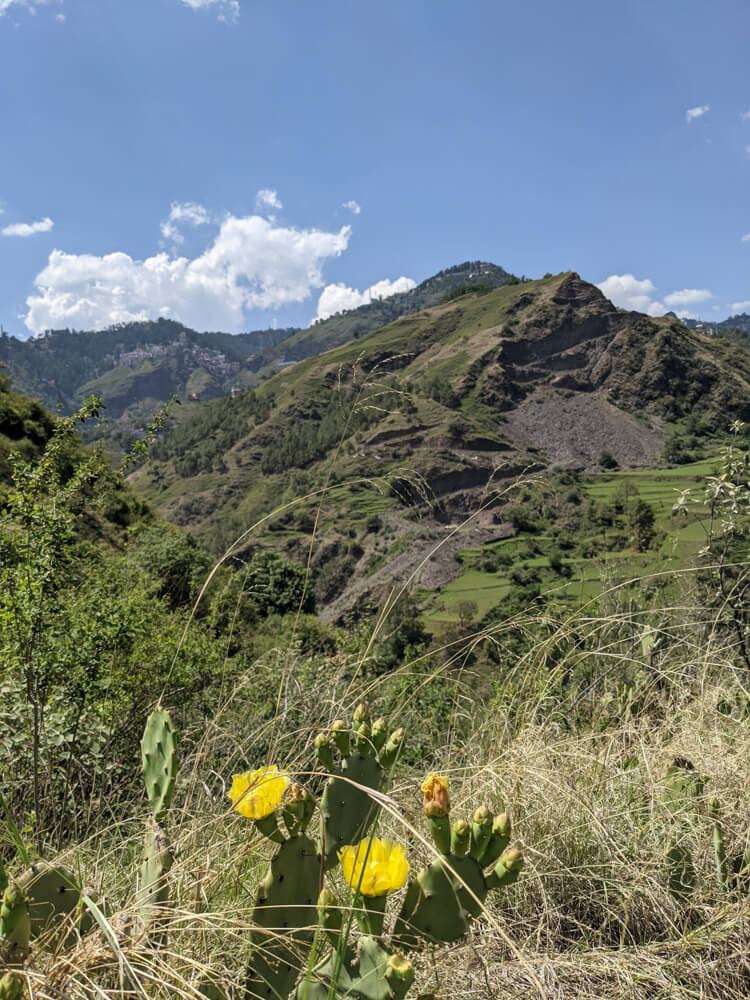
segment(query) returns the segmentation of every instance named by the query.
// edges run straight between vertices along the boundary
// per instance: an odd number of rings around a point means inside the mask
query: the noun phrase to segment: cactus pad
[[[305,964],[299,954],[309,948],[318,917],[316,908],[320,889],[321,864],[315,843],[301,833],[284,842],[272,859],[266,876],[260,886],[253,916],[256,927],[251,936],[253,949],[246,979],[246,997],[267,1000],[286,1000]]]
[[[149,715],[141,742],[142,768],[151,811],[156,821],[160,822],[168,809],[173,795],[177,765],[176,738],[169,713],[165,709],[157,708]]]
[[[167,901],[169,892],[168,876],[173,860],[165,829],[150,816],[146,831],[144,856],[141,868],[138,892],[138,902],[144,924],[147,928],[151,928],[157,920]]]
[[[332,995],[338,1000],[403,1000],[413,980],[414,974],[410,963],[399,956],[393,955],[377,940],[369,936],[363,936],[358,940],[356,950],[347,947],[336,978],[336,984]],[[327,1000],[331,994],[332,981],[336,972],[336,955],[334,951],[312,974],[309,985],[303,977],[294,995],[295,1000]]]
[[[8,972],[0,978],[0,1000],[22,1000],[24,993],[24,983],[22,977],[15,973]]]
[[[336,864],[338,850],[345,845],[357,843],[369,834],[378,811],[377,803],[366,790],[385,791],[389,772],[401,746],[402,732],[393,733],[387,742],[382,739],[385,723],[379,719],[377,723],[377,731],[373,734],[370,729],[366,710],[361,705],[354,714],[355,738],[351,739],[341,719],[334,723],[331,732],[332,740],[316,742],[319,760],[322,766],[330,771],[328,754],[333,743],[341,752],[341,761],[328,779],[322,796],[321,807],[323,818],[325,868],[329,869]],[[365,787],[359,789],[352,782]]]
[[[11,882],[5,889],[0,906],[0,960],[6,967],[21,966],[28,956],[31,927],[28,901],[24,892],[18,884]]]
[[[460,820],[452,824],[450,851],[445,851],[448,815],[438,817],[442,824],[439,837],[435,837],[435,817],[431,815],[431,801],[427,798],[427,819],[441,855],[417,875],[410,884],[395,924],[392,939],[394,944],[403,949],[419,948],[425,941],[432,943],[453,943],[465,935],[472,919],[478,916],[489,892],[516,882],[523,863],[521,852],[514,849],[503,851],[510,837],[510,824],[506,813],[494,817],[486,807],[480,807],[475,813],[471,824]]]
[[[81,897],[81,889],[74,874],[64,867],[56,866],[44,861],[39,861],[22,874],[18,881],[19,886],[28,898],[32,936],[37,937],[69,917],[73,918],[80,909]],[[92,922],[89,913],[85,912],[80,915],[78,923],[80,932],[90,929]]]

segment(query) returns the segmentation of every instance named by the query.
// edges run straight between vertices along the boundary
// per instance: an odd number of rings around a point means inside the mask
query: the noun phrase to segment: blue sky
[[[49,327],[99,328],[137,316],[169,315],[199,329],[241,330],[308,323],[316,316],[398,289],[464,259],[487,259],[528,277],[572,268],[603,287],[618,304],[658,313],[668,308],[710,318],[750,309],[750,4],[745,0],[595,0],[506,2],[496,0],[124,0],[0,0],[0,208],[0,323],[22,337]]]

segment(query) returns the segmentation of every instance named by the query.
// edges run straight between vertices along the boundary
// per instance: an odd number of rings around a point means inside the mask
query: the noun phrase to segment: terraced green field
[[[470,602],[476,605],[475,618],[480,618],[503,602],[516,584],[509,578],[514,569],[537,575],[542,594],[573,606],[580,605],[597,596],[605,589],[631,579],[656,578],[661,574],[689,567],[706,537],[702,521],[707,511],[700,505],[694,505],[688,517],[676,518],[672,513],[673,504],[682,490],[693,489],[700,497],[705,478],[716,471],[717,459],[709,459],[670,469],[647,469],[619,471],[584,478],[579,486],[584,502],[611,503],[626,490],[633,491],[653,508],[657,535],[652,546],[646,552],[636,552],[629,546],[610,547],[623,532],[621,526],[595,528],[588,523],[571,537],[572,547],[560,553],[560,541],[548,529],[535,533],[523,532],[513,537],[484,547],[468,549],[461,553],[465,568],[461,575],[426,602],[425,620],[436,625],[452,623],[458,619],[460,605]],[[498,560],[503,564],[492,572],[476,564],[487,558]],[[549,564],[552,552],[562,555],[563,573],[557,571]]]

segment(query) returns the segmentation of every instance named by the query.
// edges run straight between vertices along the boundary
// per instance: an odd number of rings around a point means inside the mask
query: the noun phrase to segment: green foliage
[[[710,569],[701,576],[702,597],[706,607],[718,610],[718,626],[734,635],[738,653],[745,668],[750,669],[750,575],[746,567],[746,544],[750,534],[750,452],[741,436],[746,425],[736,420],[731,427],[734,441],[720,450],[720,474],[707,477],[702,499],[709,513],[708,521],[704,526],[707,541],[699,554]],[[673,508],[673,514],[684,516],[699,502],[693,490],[683,490]]]
[[[387,672],[404,663],[415,659],[425,648],[431,637],[425,626],[418,603],[413,595],[407,591],[401,594],[389,609],[376,645],[373,667],[377,673]]]
[[[255,554],[247,566],[244,587],[246,593],[256,606],[261,616],[294,612],[310,613],[315,610],[315,598],[313,590],[304,567],[288,561],[278,554],[264,551]]]
[[[128,549],[129,560],[137,570],[154,581],[154,590],[157,597],[165,599],[169,606],[173,608],[192,603],[209,570],[209,558],[191,536],[169,524],[163,523],[140,525],[133,531]]]
[[[636,552],[643,552],[649,548],[655,536],[654,524],[655,520],[653,508],[639,497],[630,508],[627,519],[627,527],[629,531],[631,542]]]
[[[461,285],[453,289],[441,298],[441,304],[445,304],[469,294],[483,295],[493,291],[493,286],[483,283],[472,285]]]

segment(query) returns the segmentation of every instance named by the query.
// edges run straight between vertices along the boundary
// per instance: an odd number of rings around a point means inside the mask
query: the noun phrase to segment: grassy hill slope
[[[242,544],[245,550],[260,542],[306,559],[312,526],[317,522],[313,562],[320,601],[335,607],[388,586],[388,580],[415,573],[415,581],[430,589],[444,586],[462,570],[454,558],[461,549],[494,543],[511,534],[504,512],[506,491],[519,475],[559,466],[594,470],[604,448],[623,466],[651,465],[660,455],[669,430],[689,417],[705,434],[722,431],[730,420],[750,413],[750,355],[736,345],[690,332],[673,318],[658,319],[617,309],[594,287],[572,272],[535,281],[508,285],[486,294],[472,294],[404,317],[353,342],[284,370],[255,390],[209,404],[157,444],[151,461],[132,478],[168,519],[185,526],[218,552],[261,518],[288,505],[257,528]],[[471,515],[470,538],[452,528]],[[327,490],[320,512],[318,490]]]

